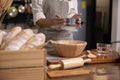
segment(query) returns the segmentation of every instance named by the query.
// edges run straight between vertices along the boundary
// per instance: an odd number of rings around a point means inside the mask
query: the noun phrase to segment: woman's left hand
[[[81,27],[81,18],[80,18],[82,14],[80,13],[73,15],[72,19],[73,18],[76,19],[76,23],[78,27]]]

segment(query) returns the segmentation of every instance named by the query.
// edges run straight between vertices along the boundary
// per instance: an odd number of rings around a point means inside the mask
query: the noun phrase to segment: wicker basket
[[[14,0],[0,0],[0,28],[2,24],[4,18],[7,13],[7,11],[10,7],[13,1]]]
[[[80,55],[86,46],[87,44],[88,43],[84,41],[74,40],[60,40],[56,41],[51,41],[51,42],[53,46],[53,47],[58,54],[59,56],[66,57],[75,57],[80,56]]]

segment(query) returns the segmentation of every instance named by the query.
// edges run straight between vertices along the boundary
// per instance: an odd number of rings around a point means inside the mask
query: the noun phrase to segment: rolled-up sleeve
[[[37,21],[41,18],[46,18],[44,14],[43,8],[44,4],[44,2],[45,0],[32,0],[32,5],[33,19],[35,25]]]
[[[73,0],[75,1],[74,4],[75,10],[77,14],[78,12],[78,1],[77,0]]]
[[[72,0],[70,1],[69,2],[69,8],[68,17],[70,18],[76,14],[78,13],[78,4],[77,0]]]

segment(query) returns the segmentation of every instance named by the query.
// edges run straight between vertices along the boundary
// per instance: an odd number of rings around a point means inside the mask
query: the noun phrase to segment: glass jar
[[[113,49],[112,50],[112,45],[110,44],[102,43],[98,43],[96,44],[98,56],[107,56],[112,53]]]

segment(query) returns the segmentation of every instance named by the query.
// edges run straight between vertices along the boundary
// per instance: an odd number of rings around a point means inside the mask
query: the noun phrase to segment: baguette
[[[37,33],[39,34],[34,35],[32,38],[27,41],[27,43],[20,49],[22,50],[27,49],[25,50],[29,49],[28,50],[37,46],[39,46],[45,43],[46,38],[45,34],[41,33]]]
[[[4,49],[7,45],[16,35],[22,31],[22,28],[18,26],[17,26],[13,28],[8,32],[7,36],[3,39],[3,42],[1,46],[1,49]]]
[[[30,29],[25,29],[23,30],[14,38],[10,41],[4,49],[5,50],[19,50],[31,37],[35,35],[34,34],[32,30]]]

